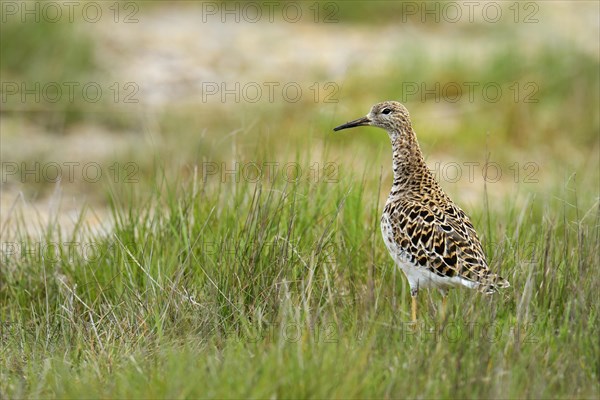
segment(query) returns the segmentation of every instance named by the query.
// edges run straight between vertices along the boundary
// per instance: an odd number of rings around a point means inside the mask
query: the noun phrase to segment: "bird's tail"
[[[487,294],[491,294],[496,293],[500,289],[502,289],[510,287],[510,283],[505,279],[495,274],[489,273],[485,278],[481,280],[478,290],[482,292]]]

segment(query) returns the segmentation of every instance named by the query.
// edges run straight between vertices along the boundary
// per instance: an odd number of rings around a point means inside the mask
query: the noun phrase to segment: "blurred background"
[[[280,173],[286,162],[293,162],[304,171],[324,171],[335,179],[355,173],[385,201],[391,181],[391,152],[387,135],[371,127],[333,134],[332,127],[366,114],[373,103],[394,98],[407,105],[427,161],[446,190],[466,209],[479,207],[486,192],[492,208],[502,206],[503,198],[519,202],[532,196],[550,201],[575,185],[583,191],[588,207],[597,201],[599,186],[599,3],[595,1],[509,2],[264,2],[18,2],[4,1],[2,7],[0,74],[2,95],[0,118],[2,172],[1,204],[3,230],[10,229],[12,211],[20,208],[33,229],[53,216],[68,229],[85,206],[95,211],[86,215],[90,225],[109,229],[108,202],[113,193],[141,194],[155,190],[162,176],[176,181],[199,175],[217,181],[248,178],[241,169],[246,164],[275,165]]]

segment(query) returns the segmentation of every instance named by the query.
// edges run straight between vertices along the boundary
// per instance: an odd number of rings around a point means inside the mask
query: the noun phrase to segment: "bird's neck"
[[[403,132],[402,134],[390,135],[392,143],[393,153],[393,172],[394,178],[391,192],[393,196],[399,195],[401,196],[414,191],[418,192],[426,182],[431,185],[435,180],[431,172],[428,168],[426,164],[414,132],[411,128],[409,132]]]

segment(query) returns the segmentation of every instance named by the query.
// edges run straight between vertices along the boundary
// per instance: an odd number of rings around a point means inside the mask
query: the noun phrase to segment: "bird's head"
[[[366,116],[346,123],[335,128],[334,131],[361,126],[373,126],[385,129],[390,135],[399,134],[403,132],[408,132],[412,129],[408,111],[401,103],[394,101],[386,101],[374,105]]]

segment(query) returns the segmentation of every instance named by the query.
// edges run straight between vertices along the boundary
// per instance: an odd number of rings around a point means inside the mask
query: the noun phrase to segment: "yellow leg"
[[[417,322],[417,295],[418,291],[416,290],[411,290],[412,306],[412,322],[415,323]]]

